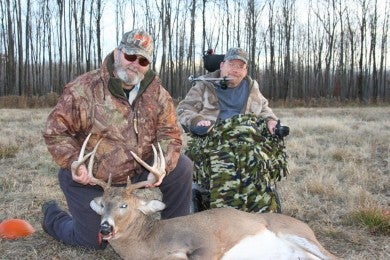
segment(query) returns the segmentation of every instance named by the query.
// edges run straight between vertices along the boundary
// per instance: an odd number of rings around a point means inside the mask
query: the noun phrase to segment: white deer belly
[[[310,243],[305,239],[295,236],[296,240],[289,236],[288,240],[279,237],[269,230],[266,230],[256,235],[246,237],[224,254],[221,260],[248,260],[271,259],[285,260],[296,259],[320,259],[301,248],[301,243],[303,243],[305,248],[313,246],[315,251],[319,252],[318,248]],[[298,241],[298,245],[294,243]]]

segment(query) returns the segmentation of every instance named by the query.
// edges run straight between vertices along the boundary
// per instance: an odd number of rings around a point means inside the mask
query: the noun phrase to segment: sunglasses
[[[128,55],[130,54],[122,53],[124,54],[124,58],[128,61],[133,62],[137,60],[138,59],[139,66],[140,65],[144,67],[148,66],[149,64],[149,62],[146,58],[135,55]]]

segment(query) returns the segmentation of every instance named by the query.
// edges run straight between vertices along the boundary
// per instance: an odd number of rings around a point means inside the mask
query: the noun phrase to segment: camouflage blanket
[[[228,206],[250,212],[278,212],[279,203],[276,192],[272,188],[276,182],[288,175],[287,156],[283,140],[276,136],[270,134],[264,121],[259,119],[253,115],[239,115],[216,123],[208,135],[204,137],[192,136],[185,154],[193,160],[195,165],[194,182],[199,184],[203,188],[210,191],[208,207],[214,208]]]

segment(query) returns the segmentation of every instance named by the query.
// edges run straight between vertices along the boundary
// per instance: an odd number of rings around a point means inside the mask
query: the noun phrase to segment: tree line
[[[152,66],[159,74],[165,86],[175,98],[183,98],[191,86],[187,79],[191,75],[201,75],[205,73],[202,58],[206,50],[213,49],[215,53],[223,54],[231,47],[240,47],[247,50],[250,56],[249,75],[259,80],[264,95],[271,100],[287,100],[292,99],[309,100],[315,98],[336,98],[343,101],[354,100],[365,102],[388,101],[390,86],[388,71],[388,60],[389,2],[385,0],[232,0],[143,0],[2,0],[0,4],[0,96],[14,95],[29,96],[44,95],[51,92],[61,93],[64,85],[82,73],[99,67],[107,53],[103,53],[103,45],[109,41],[119,42],[123,33],[134,28],[143,28],[150,32],[155,40],[155,47]],[[103,32],[107,20],[114,23],[115,31]]]

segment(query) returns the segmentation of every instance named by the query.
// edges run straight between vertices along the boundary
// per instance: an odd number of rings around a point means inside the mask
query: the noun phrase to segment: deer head
[[[102,239],[106,240],[119,238],[125,234],[127,234],[126,229],[134,223],[137,223],[136,219],[138,219],[141,214],[150,215],[162,210],[165,208],[165,204],[158,200],[145,200],[136,195],[138,188],[135,184],[131,184],[129,180],[126,188],[120,187],[110,187],[104,191],[103,197],[97,197],[90,202],[90,206],[97,214],[101,215],[100,235]]]
[[[73,162],[71,166],[72,174],[76,174],[80,166],[89,158],[87,170],[88,174],[93,182],[103,188],[104,192],[103,197],[98,197],[90,202],[90,206],[97,214],[102,215],[102,219],[100,229],[100,233],[103,239],[109,239],[115,237],[119,227],[124,227],[134,219],[132,216],[142,212],[143,214],[150,215],[165,208],[165,204],[157,200],[151,200],[147,202],[134,195],[138,189],[155,185],[161,183],[161,181],[166,174],[166,165],[160,144],[158,142],[158,153],[154,145],[152,145],[154,156],[153,166],[149,165],[133,152],[131,153],[135,160],[147,169],[151,173],[146,181],[144,181],[132,184],[130,178],[128,178],[127,185],[125,189],[121,187],[111,187],[111,174],[107,183],[99,179],[95,178],[92,172],[95,154],[102,139],[99,140],[93,150],[85,155],[85,150],[91,134],[91,132],[84,141],[77,161]],[[124,214],[129,217],[123,219]],[[125,221],[127,223],[121,223]]]

